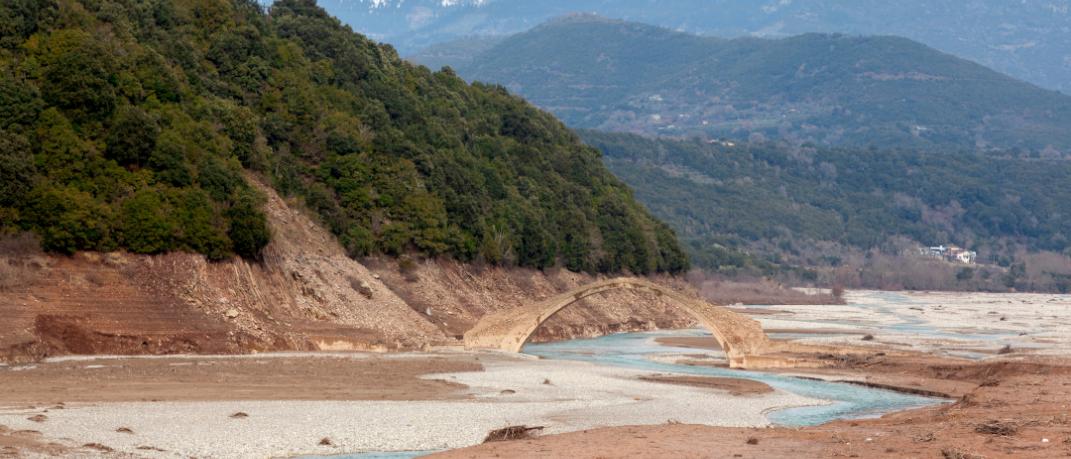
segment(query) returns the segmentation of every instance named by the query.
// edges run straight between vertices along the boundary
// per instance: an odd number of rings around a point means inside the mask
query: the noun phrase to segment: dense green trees
[[[353,33],[308,0],[281,0],[266,11],[254,0],[17,0],[0,5],[0,133],[0,177],[0,224],[36,231],[48,249],[63,252],[123,248],[140,253],[192,250],[217,260],[234,254],[254,258],[271,238],[259,197],[242,177],[249,172],[263,176],[284,194],[299,196],[339,238],[352,256],[413,253],[542,268],[560,263],[576,271],[682,271],[688,264],[672,232],[637,204],[626,187],[605,169],[596,150],[585,146],[556,120],[496,86],[468,85],[450,72],[435,72],[403,62],[393,50]]]
[[[156,145],[159,129],[155,122],[144,110],[131,106],[124,106],[118,110],[112,121],[106,140],[107,149],[106,156],[123,166],[142,166],[147,163]]]
[[[875,249],[896,255],[915,246],[889,246],[890,239],[905,238],[919,244],[957,244],[980,251],[986,263],[1010,265],[1020,250],[1071,253],[1068,231],[1071,226],[1071,189],[1056,184],[1071,183],[1071,161],[996,153],[970,153],[942,154],[897,150],[822,149],[762,143],[729,146],[697,140],[655,140],[629,135],[582,131],[583,138],[604,152],[608,166],[636,190],[637,197],[678,231],[696,265],[715,270],[772,272],[779,266],[838,266],[847,253],[861,253]]]

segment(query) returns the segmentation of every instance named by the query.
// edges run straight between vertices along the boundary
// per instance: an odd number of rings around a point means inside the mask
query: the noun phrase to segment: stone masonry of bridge
[[[615,289],[631,289],[645,291],[671,300],[697,319],[699,323],[710,331],[722,347],[732,368],[747,368],[749,357],[757,357],[769,348],[769,340],[758,322],[720,306],[716,306],[698,298],[688,296],[664,286],[646,280],[634,278],[618,278],[593,283],[525,306],[497,312],[484,317],[464,335],[465,346],[469,349],[492,349],[518,353],[525,343],[540,325],[562,309],[586,297]]]

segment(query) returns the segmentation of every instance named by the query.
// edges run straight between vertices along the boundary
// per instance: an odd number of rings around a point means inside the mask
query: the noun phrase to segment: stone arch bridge
[[[711,332],[725,352],[732,368],[748,367],[748,357],[756,357],[769,347],[769,340],[758,322],[724,308],[693,297],[687,296],[671,289],[645,280],[633,278],[618,278],[592,283],[535,303],[486,315],[464,335],[465,346],[469,349],[493,349],[511,352],[518,352],[539,326],[562,309],[586,297],[611,290],[624,289],[643,291],[668,299],[692,315],[701,324]]]

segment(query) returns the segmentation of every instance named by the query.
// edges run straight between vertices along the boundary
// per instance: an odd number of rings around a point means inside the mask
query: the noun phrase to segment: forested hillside
[[[254,0],[10,0],[0,4],[0,227],[35,231],[47,249],[60,252],[124,249],[141,254],[191,250],[217,260],[235,254],[255,258],[270,237],[257,193],[246,182],[245,174],[259,175],[287,195],[300,197],[339,238],[352,256],[409,253],[541,268],[560,263],[573,270],[615,272],[681,271],[688,266],[672,232],[635,202],[629,189],[605,170],[599,155],[553,118],[496,86],[470,85],[449,72],[434,72],[403,62],[393,50],[354,33],[308,0],[281,0],[267,11]]]
[[[1067,253],[1071,245],[1071,189],[1060,184],[1071,183],[1071,161],[961,152],[953,155],[936,155],[907,150],[894,151],[797,148],[772,143],[729,145],[698,140],[654,140],[632,135],[583,131],[584,139],[604,152],[608,167],[635,189],[639,199],[677,230],[697,265],[716,270],[836,267],[852,253],[876,249],[895,255],[918,246],[953,243],[979,251],[982,263],[1009,266],[1018,263],[1021,250]]]
[[[467,43],[464,47],[480,53],[467,61],[461,59],[455,69],[466,79],[498,83],[551,111],[572,127],[662,135],[700,135],[738,139],[763,138],[824,145],[885,148],[904,147],[949,151],[964,149],[1023,149],[1055,156],[1071,154],[1071,96],[1040,88],[903,38],[811,34],[779,39],[742,38],[729,40],[691,35],[647,25],[612,20],[588,15],[560,18],[508,38],[483,51]],[[442,48],[420,55],[439,63],[458,53]]]

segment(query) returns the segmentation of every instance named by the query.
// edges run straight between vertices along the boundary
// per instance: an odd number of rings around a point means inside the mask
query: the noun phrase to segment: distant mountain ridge
[[[757,135],[815,144],[950,149],[1025,149],[1059,155],[1071,152],[1071,97],[1040,88],[904,38],[811,34],[779,39],[701,37],[648,25],[608,19],[586,14],[558,18],[490,46],[440,47],[438,54],[416,57],[453,65],[463,78],[501,84],[553,113],[573,127],[663,135],[700,135],[745,139]],[[478,54],[465,56],[465,48]]]
[[[783,37],[812,32],[904,36],[946,52],[970,59],[1002,72],[1047,88],[1071,93],[1071,0],[964,0],[955,2],[856,0],[849,2],[841,0],[614,0],[446,0],[321,0],[319,4],[358,30],[394,45],[405,56],[429,46],[468,36],[509,35],[526,30],[550,18],[574,12],[591,12],[606,16],[651,24],[691,33],[725,37]]]

